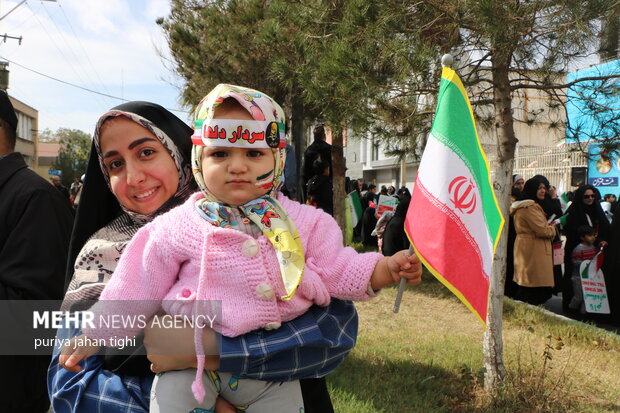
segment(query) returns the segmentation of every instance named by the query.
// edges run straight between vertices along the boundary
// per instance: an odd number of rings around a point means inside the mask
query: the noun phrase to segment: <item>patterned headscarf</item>
[[[198,105],[195,112],[192,158],[193,176],[206,197],[197,202],[196,206],[202,217],[214,225],[222,227],[234,227],[238,224],[231,218],[235,209],[258,226],[276,250],[286,294],[282,299],[287,300],[291,299],[302,278],[305,262],[303,247],[295,225],[276,198],[278,190],[282,186],[286,151],[286,141],[283,110],[271,97],[252,89],[220,83]],[[275,167],[268,175],[261,177],[262,187],[267,190],[266,194],[241,206],[231,206],[222,202],[208,190],[202,175],[202,155],[204,146],[272,149],[275,161]],[[228,98],[233,98],[250,113],[254,120],[214,119],[215,108]]]

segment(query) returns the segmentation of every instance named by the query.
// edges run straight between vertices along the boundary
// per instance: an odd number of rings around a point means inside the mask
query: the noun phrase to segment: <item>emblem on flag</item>
[[[456,209],[463,213],[471,214],[476,209],[476,198],[474,190],[475,188],[473,182],[469,179],[463,176],[459,176],[450,183],[448,191],[449,191],[451,198],[450,200]]]

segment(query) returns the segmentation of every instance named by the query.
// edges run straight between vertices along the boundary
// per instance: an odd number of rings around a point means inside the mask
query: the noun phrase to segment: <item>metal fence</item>
[[[553,186],[558,186],[563,180],[564,184],[563,192],[576,189],[570,185],[571,181],[571,168],[576,167],[587,167],[587,158],[582,152],[578,150],[578,146],[574,144],[566,144],[560,147],[521,147],[517,146],[513,166],[513,174],[520,174],[526,180],[535,175],[542,175],[546,177]],[[495,169],[495,159],[491,156],[488,157],[492,176]]]

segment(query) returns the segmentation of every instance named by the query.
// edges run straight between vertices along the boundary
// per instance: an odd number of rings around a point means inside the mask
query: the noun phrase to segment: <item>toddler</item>
[[[573,310],[579,310],[581,314],[586,314],[581,281],[580,268],[581,263],[586,260],[591,260],[597,255],[598,251],[594,244],[597,235],[595,229],[588,225],[578,227],[577,232],[582,242],[576,246],[572,252],[573,271],[571,277],[574,295],[569,304],[569,308]]]
[[[286,144],[283,111],[277,103],[263,93],[242,87],[220,84],[201,101],[195,112],[195,131],[193,137],[192,168],[201,192],[195,194],[184,204],[158,217],[139,231],[126,248],[114,274],[93,310],[100,313],[106,311],[103,300],[162,300],[165,312],[175,315],[185,315],[192,312],[191,302],[214,300],[221,302],[222,318],[216,328],[221,334],[233,337],[255,329],[278,329],[281,324],[306,312],[312,304],[327,305],[332,297],[348,300],[367,300],[380,289],[407,277],[409,283],[418,284],[422,273],[419,259],[403,250],[388,258],[376,253],[359,254],[349,247],[343,247],[341,231],[332,217],[319,209],[292,201],[279,193],[283,178]],[[249,412],[280,411],[302,412],[303,404],[298,382],[280,383],[243,379],[214,371],[204,372],[205,355],[202,346],[202,331],[197,328],[195,339],[198,369],[168,372],[158,375],[153,383],[151,411],[212,411],[216,398],[220,394],[239,409]],[[93,354],[99,347],[79,347],[75,350],[65,347],[59,363],[68,369],[74,369],[78,361]],[[83,329],[89,339],[106,340],[119,335],[118,329]],[[121,336],[135,336],[140,330],[123,329]],[[124,313],[135,311],[132,305]]]

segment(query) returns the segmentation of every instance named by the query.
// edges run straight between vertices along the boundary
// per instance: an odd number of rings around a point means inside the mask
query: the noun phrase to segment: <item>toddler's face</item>
[[[582,240],[585,244],[589,245],[593,245],[596,239],[597,234],[588,234],[582,236]]]
[[[275,159],[271,149],[252,149],[221,147],[206,147],[203,152],[202,159],[202,175],[206,186],[210,192],[222,202],[235,206],[242,205],[267,193],[271,187],[273,180],[275,164]]]

